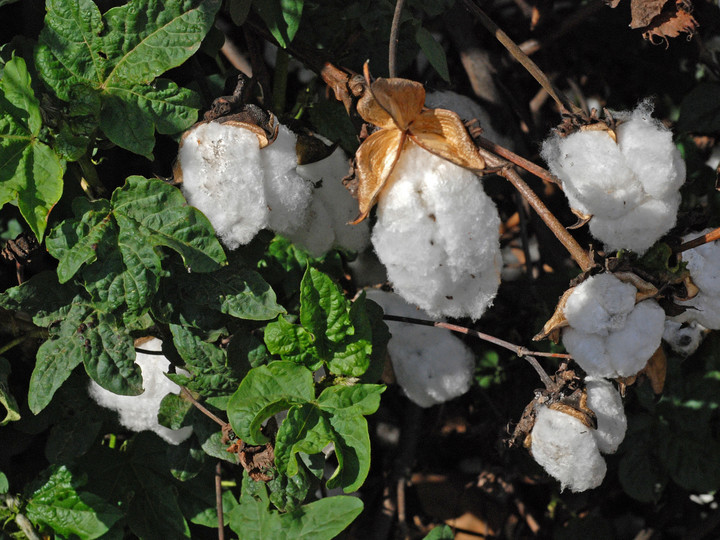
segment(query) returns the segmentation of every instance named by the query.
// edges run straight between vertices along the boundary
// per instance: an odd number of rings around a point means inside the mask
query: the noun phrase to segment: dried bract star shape
[[[632,376],[641,370],[660,345],[664,326],[665,313],[655,300],[649,299],[636,304],[637,290],[632,284],[622,282],[611,274],[600,274],[592,277],[577,286],[566,301],[564,312],[569,326],[563,329],[562,340],[567,350],[588,375],[608,378]]]
[[[425,109],[425,90],[421,84],[411,80],[396,78],[380,78],[371,83],[366,65],[366,90],[357,105],[357,111],[364,120],[380,128],[369,136],[361,145],[356,154],[356,173],[358,180],[358,197],[360,214],[353,223],[358,223],[365,219],[386,185],[404,150],[415,145],[420,147],[435,155],[468,169],[480,170],[485,167],[484,159],[479,155],[462,121],[456,113],[443,109]]]

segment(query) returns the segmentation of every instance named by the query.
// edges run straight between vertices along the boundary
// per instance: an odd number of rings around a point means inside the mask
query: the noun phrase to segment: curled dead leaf
[[[655,297],[659,292],[657,288],[652,284],[644,280],[632,272],[615,272],[613,275],[624,283],[628,283],[632,285],[637,289],[636,298],[636,303],[640,302],[649,298]]]
[[[570,209],[578,219],[576,223],[566,228],[570,230],[574,230],[580,228],[588,223],[592,218],[592,214],[585,214],[575,209]]]
[[[550,319],[546,322],[541,331],[533,337],[533,341],[538,341],[542,339],[547,338],[557,344],[560,340],[560,333],[562,328],[569,326],[569,324],[564,313],[567,301],[576,287],[572,287],[565,291],[559,300],[554,312]]]
[[[692,14],[693,8],[691,0],[632,0],[631,5],[631,12],[632,16],[630,28],[643,30],[643,37],[654,43],[656,38],[666,43],[668,38],[678,37],[682,33],[687,33],[691,37],[698,25]]]

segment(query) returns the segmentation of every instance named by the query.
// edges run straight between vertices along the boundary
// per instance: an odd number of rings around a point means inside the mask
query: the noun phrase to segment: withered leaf
[[[628,283],[632,285],[637,289],[636,298],[636,303],[640,302],[646,299],[656,297],[659,291],[654,285],[644,280],[632,272],[615,272],[613,275],[624,283]]]
[[[560,339],[560,332],[562,328],[569,326],[569,324],[564,313],[567,302],[575,287],[571,287],[563,293],[551,318],[546,322],[541,331],[533,337],[533,341],[538,341],[547,337],[555,343],[558,343]]]
[[[365,121],[384,129],[395,128],[401,130],[407,130],[410,124],[423,110],[425,98],[425,90],[421,84],[411,80],[396,78],[379,78],[369,85],[368,90],[359,101],[357,107],[358,112]]]
[[[658,394],[662,393],[666,377],[667,363],[666,356],[661,345],[651,357],[641,372],[647,376],[649,380],[654,393]]]
[[[641,28],[649,25],[653,19],[661,13],[665,5],[669,3],[674,4],[676,0],[631,0],[631,20],[630,27],[634,29]]]
[[[693,7],[690,0],[633,0],[631,4],[632,19],[630,27],[636,29],[642,29],[644,38],[654,43],[655,38],[659,38],[663,41],[676,37],[682,33],[686,33],[692,36],[698,25],[692,14]]]

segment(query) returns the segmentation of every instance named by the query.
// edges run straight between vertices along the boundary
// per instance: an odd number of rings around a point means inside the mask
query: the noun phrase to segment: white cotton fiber
[[[579,420],[567,414],[541,405],[538,409],[532,433],[531,451],[534,458],[548,473],[560,482],[563,489],[570,488],[574,493],[598,487],[602,482],[607,470],[605,461],[600,454],[592,429],[587,427]]]
[[[244,128],[216,122],[198,124],[187,133],[179,150],[178,161],[183,181],[182,188],[188,202],[206,215],[224,244],[231,249],[247,243],[263,228],[270,228],[281,234],[289,234],[304,222],[309,205],[312,186],[296,173],[295,135],[282,125],[275,142],[261,150],[258,138],[254,133]]]
[[[605,379],[587,376],[585,380],[587,392],[587,406],[595,413],[597,422],[597,429],[591,431],[601,453],[615,453],[624,438],[627,428],[627,421],[620,394],[610,382]]]
[[[411,144],[403,152],[378,203],[377,221],[372,234],[372,241],[378,257],[386,267],[395,291],[407,301],[419,306],[435,318],[440,316],[480,318],[493,300],[500,282],[501,257],[498,236],[500,220],[494,203],[484,192],[478,178],[469,171]]]
[[[683,323],[674,319],[668,318],[665,322],[665,326],[663,336],[663,340],[667,342],[673,351],[683,356],[688,356],[694,353],[698,348],[702,341],[708,329],[695,321],[691,321],[687,323]]]
[[[674,319],[680,322],[695,321],[707,328],[716,330],[720,329],[720,241],[713,241],[683,252],[682,261],[687,263],[687,268],[694,284],[698,287],[699,291],[695,297],[686,301],[678,302],[679,306],[687,307],[686,311]],[[709,228],[702,231],[690,233],[683,238],[684,243],[710,232],[715,229]]]
[[[655,300],[649,299],[635,304],[636,290],[634,286],[624,283],[611,274],[602,274],[591,277],[577,286],[568,299],[564,311],[569,327],[563,328],[562,339],[567,350],[588,375],[608,378],[632,376],[642,369],[660,344],[664,327],[665,313]]]
[[[642,254],[674,225],[680,201],[679,189],[685,179],[685,164],[673,143],[671,132],[658,121],[651,118],[651,106],[642,102],[633,112],[616,114],[621,121],[616,129],[617,144],[607,131],[586,130],[573,133],[564,138],[556,133],[544,142],[541,153],[552,173],[559,177],[571,207],[585,214],[593,215],[589,231],[610,249],[629,249]]]
[[[297,171],[301,177],[315,185],[313,192],[313,200],[307,220],[290,236],[291,240],[302,245],[314,256],[319,256],[334,247],[354,251],[361,251],[368,245],[370,236],[368,222],[364,221],[356,225],[347,224],[357,216],[357,202],[343,184],[342,179],[349,173],[349,163],[343,151],[338,148],[329,157],[314,163],[298,166]]]
[[[192,434],[192,427],[187,426],[177,430],[170,429],[159,424],[157,416],[162,399],[169,393],[179,393],[180,387],[165,376],[170,364],[169,360],[163,356],[137,353],[136,362],[141,368],[144,392],[137,396],[127,396],[117,395],[103,388],[92,380],[89,387],[89,394],[99,405],[117,411],[119,415],[119,421],[126,428],[136,432],[149,430],[154,432],[169,443],[176,445],[187,439]],[[154,338],[142,345],[143,349],[160,352],[162,348],[162,342]]]
[[[392,321],[387,322],[392,335],[388,345],[388,351],[391,359],[396,380],[410,400],[422,407],[429,407],[450,400],[467,392],[472,383],[475,365],[473,352],[448,330],[432,327]],[[389,314],[417,318],[427,318],[425,313],[410,305],[394,293],[373,289],[367,291],[367,297],[376,302]]]

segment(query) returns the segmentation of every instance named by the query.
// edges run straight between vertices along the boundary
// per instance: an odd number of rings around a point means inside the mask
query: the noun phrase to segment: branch
[[[711,242],[715,241],[720,240],[720,228],[717,228],[712,231],[687,242],[683,243],[675,252],[680,253]]]
[[[197,408],[207,416],[218,424],[222,427],[225,427],[228,423],[223,421],[197,401],[192,395],[185,387],[181,387],[181,393]]]
[[[397,67],[396,63],[397,57],[397,48],[399,40],[399,30],[402,11],[405,0],[396,0],[396,4],[391,27],[391,31],[389,41],[389,58],[388,65],[389,77],[393,78],[397,76]]]
[[[218,521],[218,540],[224,540],[225,536],[224,531],[224,519],[222,499],[222,479],[221,472],[222,474],[221,460],[216,463],[215,478],[216,509]]]
[[[499,26],[486,15],[484,11],[471,0],[462,0],[465,6],[485,28],[493,34],[496,38],[508,51],[548,93],[555,100],[562,114],[576,114],[582,112],[579,108],[573,104],[558,90],[554,86],[545,74]]]
[[[0,347],[0,355],[4,354],[7,351],[29,339],[39,337],[48,338],[48,330],[41,328],[40,329],[36,329],[29,332],[12,340],[4,345]]]
[[[542,167],[516,154],[510,150],[491,141],[479,135],[475,135],[471,134],[477,145],[504,158],[534,175],[546,182],[555,184],[561,186],[559,179]]]

